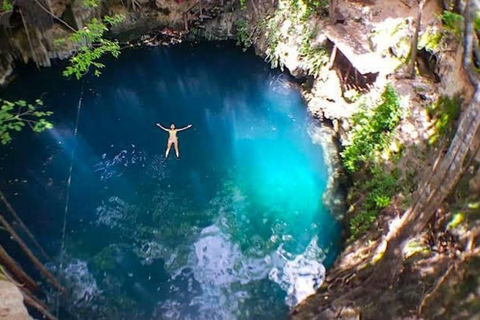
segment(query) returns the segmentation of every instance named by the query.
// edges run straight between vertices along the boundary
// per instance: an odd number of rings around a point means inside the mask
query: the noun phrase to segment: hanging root
[[[450,274],[452,270],[456,269],[456,265],[454,262],[447,270],[443,275],[442,277],[438,279],[435,285],[432,290],[425,295],[424,296],[418,308],[418,315],[421,316],[423,309],[427,303],[435,294]]]

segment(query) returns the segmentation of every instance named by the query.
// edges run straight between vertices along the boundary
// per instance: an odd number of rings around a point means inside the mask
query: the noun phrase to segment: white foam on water
[[[200,292],[187,301],[178,301],[170,299],[160,304],[157,309],[157,313],[161,315],[161,319],[188,319],[194,315],[194,319],[211,319],[215,320],[236,319],[238,310],[242,301],[248,297],[247,292],[240,290],[236,292],[232,286],[236,283],[244,284],[253,281],[263,279],[268,275],[269,268],[263,259],[254,259],[243,256],[239,247],[230,240],[228,236],[222,233],[218,226],[213,225],[203,229],[199,238],[190,248],[187,265],[182,267],[174,273],[176,277],[188,269],[192,277],[201,287]],[[179,290],[172,285],[171,291]],[[175,265],[174,261],[169,265]],[[172,258],[175,260],[179,256]]]
[[[95,298],[101,295],[102,291],[98,288],[97,283],[93,275],[89,271],[87,262],[79,259],[73,259],[68,261],[59,272],[65,285],[68,290],[69,301],[78,307],[89,307]]]
[[[138,165],[140,164],[144,166],[144,162],[146,161],[146,157],[143,152],[135,149],[135,145],[131,144],[132,150],[122,150],[111,158],[110,159],[105,152],[102,156],[102,161],[101,161],[94,165],[94,172],[97,172],[100,176],[100,181],[105,181],[113,177],[117,177],[122,176],[128,166],[133,165]]]
[[[322,251],[317,244],[317,238],[314,236],[304,253],[294,257],[292,260],[286,260],[282,268],[273,268],[269,274],[269,279],[279,284],[281,288],[287,292],[286,302],[288,306],[293,307],[302,301],[310,295],[314,294],[324,281],[326,269],[319,261],[323,255]],[[280,250],[280,254],[284,255]]]
[[[189,268],[192,276],[201,288],[199,292],[194,292],[195,296],[187,301],[175,300],[175,293],[181,289],[171,285],[171,298],[157,306],[156,314],[163,319],[187,319],[194,314],[194,319],[227,319],[232,320],[237,319],[243,302],[249,297],[249,292],[240,287],[251,282],[262,280],[267,278],[276,283],[287,293],[286,304],[291,307],[297,304],[310,295],[320,286],[324,279],[325,269],[319,261],[323,255],[314,237],[304,253],[293,257],[281,248],[261,258],[254,258],[246,256],[242,253],[238,245],[232,242],[228,235],[224,234],[217,225],[212,225],[203,229],[198,240],[193,245],[188,260],[188,264],[175,272],[176,277]],[[172,260],[178,259],[177,254]]]
[[[235,257],[240,254],[237,246],[236,246],[220,235],[220,229],[213,225],[202,230],[201,237],[194,245],[195,251],[191,258],[196,260],[195,263],[197,270],[194,274],[195,278],[198,282],[211,284],[218,286],[228,284],[236,280],[233,274],[233,269],[235,266]]]

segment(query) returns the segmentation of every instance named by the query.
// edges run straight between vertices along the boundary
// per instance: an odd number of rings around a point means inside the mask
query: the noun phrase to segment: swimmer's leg
[[[173,142],[172,141],[168,141],[167,147],[165,155],[165,158],[168,158],[168,155],[171,148]]]
[[[175,150],[176,154],[176,157],[179,158],[179,153],[178,144],[178,140],[173,143],[174,145]]]

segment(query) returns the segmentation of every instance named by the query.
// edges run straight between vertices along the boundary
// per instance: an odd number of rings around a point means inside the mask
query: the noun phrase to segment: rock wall
[[[12,283],[4,280],[0,280],[0,319],[9,320],[32,320],[25,307],[23,303],[23,296],[20,290]]]
[[[184,13],[197,2],[193,0],[182,1],[162,0],[157,0],[153,2],[149,0],[123,1],[119,0],[98,0],[98,7],[86,7],[82,0],[39,0],[40,5],[35,1],[18,1],[13,11],[0,12],[0,85],[6,84],[8,77],[12,74],[15,64],[32,62],[41,67],[50,67],[52,59],[66,59],[74,53],[75,49],[72,44],[55,42],[56,39],[62,39],[68,37],[74,30],[83,29],[92,18],[99,18],[105,15],[123,14],[125,18],[123,22],[113,28],[112,32],[124,40],[136,39],[145,33],[155,28],[162,27],[167,27],[179,30],[185,28]]]

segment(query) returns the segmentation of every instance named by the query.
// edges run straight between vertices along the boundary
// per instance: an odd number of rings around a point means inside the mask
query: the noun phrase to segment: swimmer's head
[[[170,129],[173,129],[171,130],[175,129],[175,125],[173,124],[171,124],[170,127]]]

